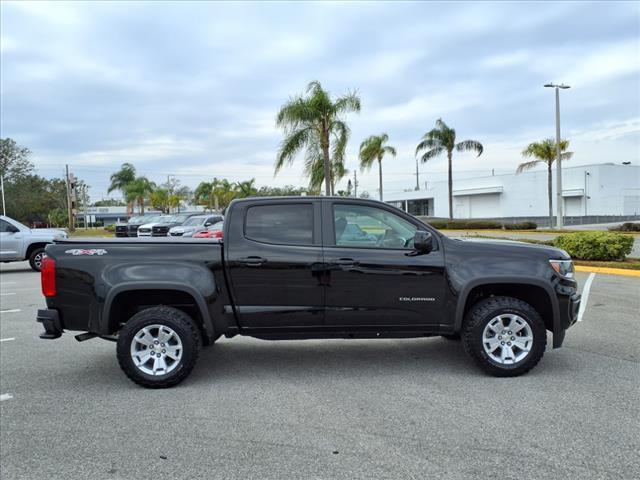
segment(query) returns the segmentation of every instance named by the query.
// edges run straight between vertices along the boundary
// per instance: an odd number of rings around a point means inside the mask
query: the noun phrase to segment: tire
[[[45,250],[43,247],[34,249],[29,258],[29,263],[31,268],[35,271],[40,272],[41,270],[41,265]]]
[[[194,321],[183,311],[171,307],[159,306],[143,310],[131,317],[121,329],[117,343],[117,357],[121,368],[132,381],[146,388],[167,388],[177,385],[189,375],[196,363],[202,342],[200,331]]]
[[[532,369],[541,359],[546,348],[546,327],[538,312],[528,303],[512,297],[492,297],[483,300],[473,306],[466,317],[462,335],[464,349],[485,372],[497,377],[511,377],[521,375]]]

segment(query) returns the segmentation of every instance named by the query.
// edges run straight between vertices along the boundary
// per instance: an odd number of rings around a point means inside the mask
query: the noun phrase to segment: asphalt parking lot
[[[468,360],[459,343],[437,338],[399,340],[270,342],[244,338],[223,339],[213,347],[205,349],[194,372],[184,383],[170,390],[150,391],[131,383],[117,366],[114,343],[96,339],[78,344],[70,333],[55,341],[40,340],[34,313],[45,303],[39,292],[39,277],[23,262],[0,267],[0,478],[8,479],[256,478],[374,478],[625,479],[640,477],[640,278],[600,275],[595,276],[583,320],[569,331],[563,349],[548,351],[540,364],[526,376],[510,379],[487,377]],[[589,274],[577,274],[582,285]]]

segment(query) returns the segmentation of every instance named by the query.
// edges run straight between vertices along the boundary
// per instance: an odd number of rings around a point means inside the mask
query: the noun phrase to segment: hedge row
[[[529,221],[510,224],[504,224],[500,222],[491,220],[433,220],[428,222],[432,227],[439,229],[473,229],[477,230],[492,229],[522,230],[533,230],[537,228],[537,223]]]
[[[623,223],[623,224],[612,227],[609,228],[610,231],[633,232],[640,232],[640,223],[627,222]]]
[[[555,246],[564,250],[573,258],[584,260],[622,260],[631,253],[635,239],[631,236],[617,233],[601,232],[580,232],[578,233],[570,233],[559,235],[553,242]]]

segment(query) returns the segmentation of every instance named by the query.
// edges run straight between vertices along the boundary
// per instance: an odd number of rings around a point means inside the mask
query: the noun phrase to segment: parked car
[[[216,214],[218,215],[199,215],[191,217],[185,221],[182,225],[173,227],[169,231],[170,236],[174,236],[190,237],[194,234],[201,231],[214,224],[223,221],[224,219],[223,215]]]
[[[213,238],[221,240],[223,239],[223,228],[225,222],[221,221],[216,223],[204,230],[198,232],[193,235],[193,238]]]
[[[117,223],[115,229],[115,236],[123,238],[124,237],[137,237],[137,231],[140,226],[148,222],[155,217],[159,215],[155,214],[148,214],[146,215],[141,215],[133,216],[126,222]]]
[[[46,245],[51,244],[55,238],[67,238],[67,234],[64,230],[54,229],[32,229],[9,217],[0,215],[0,261],[7,263],[11,262],[28,260],[30,265],[33,270],[40,271]]]
[[[197,215],[201,215],[203,212],[189,212],[187,213],[174,214],[169,221],[164,222],[156,225],[152,228],[152,236],[157,237],[165,237],[169,235],[169,230],[173,227],[181,225],[190,218]]]
[[[553,348],[561,347],[567,329],[576,322],[580,301],[572,261],[565,251],[547,246],[501,241],[469,241],[446,237],[429,225],[394,207],[378,201],[339,197],[288,197],[234,199],[225,217],[224,242],[205,239],[169,237],[161,241],[108,239],[58,240],[47,247],[42,272],[42,290],[48,306],[36,315],[44,327],[43,339],[59,338],[65,329],[85,332],[75,337],[80,341],[98,337],[116,341],[118,362],[129,379],[148,388],[170,387],[182,381],[195,366],[201,344],[211,344],[221,336],[245,335],[263,339],[426,337],[431,336],[462,337],[465,350],[480,367],[493,376],[508,377],[526,373],[540,361],[547,346],[547,330],[553,334]],[[374,245],[368,236],[359,244],[353,240],[343,241],[339,229],[353,223],[377,239]]]
[[[157,225],[163,223],[168,222],[172,219],[173,215],[158,215],[148,219],[148,223],[143,224],[138,227],[137,232],[138,237],[148,236],[152,236],[152,228]]]

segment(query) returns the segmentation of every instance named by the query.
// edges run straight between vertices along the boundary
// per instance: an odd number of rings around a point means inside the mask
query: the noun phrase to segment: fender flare
[[[484,277],[469,281],[463,287],[457,301],[455,315],[454,330],[460,333],[464,319],[464,310],[466,302],[471,291],[475,288],[479,286],[491,284],[523,284],[542,288],[546,293],[551,304],[553,317],[552,319],[554,339],[554,345],[556,336],[560,336],[561,332],[564,333],[560,325],[560,311],[557,296],[549,283],[536,278],[511,276],[501,276],[497,277]]]
[[[102,314],[104,325],[109,329],[110,316],[113,302],[117,295],[124,292],[139,290],[167,290],[180,291],[188,294],[194,298],[202,319],[205,331],[209,339],[214,338],[214,331],[213,322],[205,300],[201,293],[189,285],[175,282],[158,281],[154,282],[125,282],[109,290],[104,303]]]

